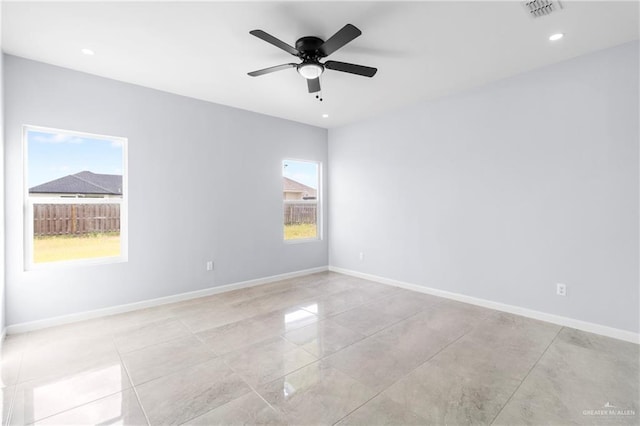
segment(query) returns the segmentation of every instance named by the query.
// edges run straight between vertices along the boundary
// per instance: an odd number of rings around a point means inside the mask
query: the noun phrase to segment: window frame
[[[80,266],[113,264],[128,262],[128,200],[129,196],[128,185],[128,137],[113,136],[33,125],[23,125],[22,133],[23,169],[23,194],[24,270],[29,271],[47,269],[72,268]],[[30,131],[52,133],[61,133],[74,136],[120,142],[122,147],[122,198],[69,197],[29,197],[28,136]],[[120,204],[120,255],[114,256],[37,263],[33,262],[34,236],[34,204]]]
[[[282,172],[284,168],[284,163],[287,161],[313,163],[317,165],[318,169],[317,178],[318,178],[316,194],[316,200],[282,200],[281,212],[284,212],[284,207],[287,203],[287,201],[296,201],[303,204],[316,204],[316,237],[310,238],[286,239],[284,219],[281,221],[282,231],[282,241],[286,244],[295,244],[319,242],[323,240],[323,221],[322,198],[322,187],[323,165],[322,161],[316,160],[302,159],[287,157],[282,159],[281,164],[281,178],[286,176]]]

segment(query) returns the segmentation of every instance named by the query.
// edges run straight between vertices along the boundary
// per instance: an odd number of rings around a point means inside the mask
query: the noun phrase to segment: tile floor
[[[3,424],[206,424],[322,424],[359,425],[390,424],[406,425],[427,424],[639,424],[639,346],[550,324],[333,273],[321,273],[270,284],[129,313],[8,337],[2,348],[2,403]]]

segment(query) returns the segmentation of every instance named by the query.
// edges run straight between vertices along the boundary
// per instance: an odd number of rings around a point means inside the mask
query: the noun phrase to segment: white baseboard
[[[341,268],[333,266],[329,266],[329,270],[335,272],[357,277],[384,284],[467,303],[522,316],[601,335],[633,343],[640,344],[640,334],[593,323],[534,310],[517,306],[501,303],[457,293],[450,292],[369,274]]]
[[[127,304],[89,311],[77,313],[46,319],[10,325],[6,327],[3,333],[10,334],[15,334],[38,330],[50,327],[127,312],[197,298],[278,281],[325,271],[329,270],[327,266],[323,266],[250,280],[184,293]]]

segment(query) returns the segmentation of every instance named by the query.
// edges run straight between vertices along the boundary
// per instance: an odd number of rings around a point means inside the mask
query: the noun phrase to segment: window
[[[283,160],[283,200],[284,222],[284,241],[318,240],[320,235],[319,206],[320,190],[320,163],[311,161],[291,160]]]
[[[127,260],[127,192],[126,159],[127,140],[123,138],[85,134],[76,132],[27,126],[24,130],[25,170],[25,265],[27,270],[44,266],[76,264],[119,262]]]

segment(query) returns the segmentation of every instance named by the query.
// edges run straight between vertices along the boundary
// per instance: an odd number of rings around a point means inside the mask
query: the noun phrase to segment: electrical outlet
[[[214,266],[214,265],[213,261],[207,261],[206,264],[206,270],[208,271],[212,271]]]
[[[567,291],[566,284],[561,283],[557,283],[557,295],[561,296],[565,296],[567,295]]]
[[[362,261],[364,260],[364,254],[363,252],[359,252],[359,260]]]

